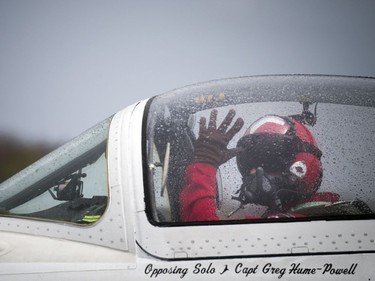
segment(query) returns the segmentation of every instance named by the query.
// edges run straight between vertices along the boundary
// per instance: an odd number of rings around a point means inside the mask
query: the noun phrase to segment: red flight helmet
[[[303,124],[292,117],[285,117],[274,115],[266,115],[253,123],[247,130],[242,138],[238,141],[237,147],[241,150],[237,157],[237,164],[242,177],[245,178],[249,176],[252,169],[256,169],[261,166],[265,173],[276,175],[282,175],[287,178],[292,188],[288,189],[294,193],[294,199],[307,198],[317,191],[321,183],[322,175],[322,167],[320,159],[322,154],[313,135]],[[284,185],[283,189],[288,190]]]

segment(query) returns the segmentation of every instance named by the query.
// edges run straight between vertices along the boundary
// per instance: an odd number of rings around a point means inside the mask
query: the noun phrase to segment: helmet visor
[[[282,172],[287,170],[294,158],[296,153],[295,146],[295,137],[280,134],[270,133],[255,133],[246,135],[239,140],[237,147],[240,148],[240,152],[237,158],[239,169],[243,176],[248,174],[251,169],[261,167],[268,173],[278,172]]]
[[[275,115],[268,115],[261,118],[256,121],[249,127],[245,133],[245,135],[257,133],[269,133],[285,135],[290,135],[293,131],[293,123],[288,120],[288,119]]]

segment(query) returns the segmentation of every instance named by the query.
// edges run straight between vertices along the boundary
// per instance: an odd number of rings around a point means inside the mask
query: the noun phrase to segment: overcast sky
[[[375,76],[375,1],[281,0],[270,1],[232,0],[195,0],[105,1],[89,0],[85,1],[19,0],[0,0],[0,132],[16,135],[25,140],[57,142],[67,141],[117,111],[135,102],[185,85],[208,80],[240,76],[268,74],[325,74]]]

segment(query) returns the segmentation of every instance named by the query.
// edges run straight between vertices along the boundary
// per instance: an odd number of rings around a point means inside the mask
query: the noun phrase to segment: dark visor
[[[293,147],[295,137],[278,134],[258,133],[247,135],[240,139],[237,146],[240,150],[238,157],[241,173],[244,175],[250,172],[251,169],[261,167],[267,172],[281,172],[286,170],[293,160],[296,154],[296,151]]]

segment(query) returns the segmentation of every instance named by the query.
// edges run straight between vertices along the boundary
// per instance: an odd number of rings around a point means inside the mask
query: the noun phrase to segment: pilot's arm
[[[200,121],[199,135],[194,148],[193,162],[186,168],[186,177],[184,186],[180,196],[181,212],[181,217],[183,221],[204,221],[217,220],[216,209],[216,173],[218,167],[236,155],[237,150],[227,148],[229,142],[242,127],[244,123],[243,118],[238,118],[230,129],[229,127],[235,115],[235,111],[231,109],[219,127],[216,126],[217,114],[217,110],[213,110],[210,115],[210,120],[206,127],[206,120],[203,116]]]

